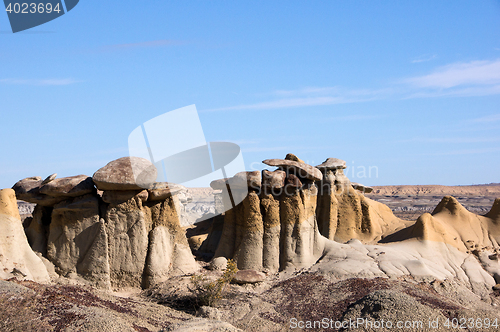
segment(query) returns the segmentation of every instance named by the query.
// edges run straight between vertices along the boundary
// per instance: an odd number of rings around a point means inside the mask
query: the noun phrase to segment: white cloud
[[[500,137],[414,137],[416,138],[405,140],[398,141],[402,143],[409,142],[434,143],[449,143],[456,144],[479,143],[483,143],[498,142],[500,141]]]
[[[500,151],[500,148],[496,148],[492,147],[494,148],[488,148],[468,149],[459,150],[447,151],[443,151],[438,153],[432,154],[430,155],[436,155],[440,156],[445,155],[459,155],[474,154],[495,153]]]
[[[457,63],[437,68],[429,74],[395,81],[392,85],[376,89],[349,89],[338,86],[316,87],[305,87],[293,90],[276,90],[263,95],[279,98],[275,100],[204,110],[201,112],[241,110],[259,110],[331,105],[364,102],[387,99],[401,99],[448,97],[462,97],[496,95],[500,93],[500,59],[483,61],[473,61],[465,63]],[[368,116],[349,115],[340,120],[365,120]],[[433,57],[418,59],[413,62],[420,62],[429,60]]]
[[[458,63],[452,64],[438,68],[433,72],[427,75],[406,79],[405,82],[421,88],[441,88],[446,89],[460,86],[483,85],[493,85],[500,84],[500,59],[492,61],[474,61],[466,63]]]
[[[12,79],[8,78],[10,79],[0,79],[0,83],[6,84],[17,85],[32,85],[49,86],[53,86],[68,85],[77,83],[82,81],[75,80],[70,78],[60,79]]]

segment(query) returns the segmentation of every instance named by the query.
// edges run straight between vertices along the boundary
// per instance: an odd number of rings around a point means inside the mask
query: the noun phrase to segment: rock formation
[[[384,236],[404,227],[404,223],[393,215],[390,209],[384,205],[366,198],[359,190],[370,188],[357,184],[355,189],[343,172],[346,162],[335,158],[329,158],[322,164],[315,167],[306,164],[294,155],[288,154],[286,159],[269,159],[262,162],[279,168],[273,172],[266,170],[261,173],[255,171],[239,173],[231,179],[212,181],[212,188],[227,192],[223,196],[228,196],[227,185],[234,195],[238,195],[235,184],[246,187],[248,194],[241,203],[230,209],[229,198],[225,200],[226,207],[222,235],[214,257],[235,258],[240,269],[250,269],[276,271],[290,267],[299,268],[311,266],[322,256],[325,238],[342,242],[352,239],[359,239],[365,243],[376,242]]]
[[[31,222],[25,230],[32,248],[48,258],[55,266],[58,274],[65,276],[76,273],[94,285],[105,288],[116,287],[147,287],[163,280],[171,275],[190,273],[199,268],[190,251],[185,235],[179,224],[178,212],[180,204],[175,195],[184,187],[166,183],[156,183],[156,168],[144,158],[126,157],[111,162],[96,172],[92,178],[84,175],[57,179],[53,177],[44,181],[37,177],[24,179],[13,185],[17,198],[37,204]]]
[[[7,279],[14,277],[25,279],[33,280],[37,282],[46,283],[50,281],[49,275],[45,266],[42,261],[33,251],[30,247],[24,232],[17,206],[16,198],[13,189],[4,189],[0,191],[0,278]]]
[[[234,183],[241,178],[249,180],[241,182],[247,186],[248,194],[243,201],[232,209],[226,208],[223,229],[219,245],[215,253],[215,257],[235,258],[239,269],[245,269],[276,271],[292,267],[298,268],[311,266],[323,253],[323,238],[318,231],[315,215],[317,195],[318,190],[314,181],[320,179],[321,173],[313,167],[300,162],[289,160],[272,159],[263,162],[280,168],[273,172],[263,171],[262,175],[258,172],[247,172],[238,174],[232,178],[227,180],[228,184]],[[211,186],[215,189],[224,189],[220,182],[214,182]],[[232,195],[240,195],[231,185]],[[227,198],[224,202],[226,207],[230,207]]]
[[[213,181],[211,186],[215,191],[215,216],[207,234],[190,242],[198,253],[214,255],[211,268],[219,270],[227,259],[234,259],[242,273],[258,276],[250,279],[258,283],[265,279],[264,272],[290,271],[303,268],[337,278],[358,277],[364,278],[411,275],[416,278],[430,276],[441,280],[455,278],[484,291],[484,286],[500,288],[500,199],[496,200],[490,212],[481,217],[469,212],[454,197],[445,197],[431,214],[425,213],[411,226],[394,216],[389,207],[363,196],[371,187],[351,183],[344,173],[345,162],[331,157],[316,167],[306,164],[295,155],[290,154],[284,159],[268,159],[263,162],[278,169],[239,173],[228,179]],[[92,178],[84,175],[58,179],[53,175],[43,181],[40,177],[25,178],[13,186],[18,199],[37,204],[32,218],[25,221],[25,238],[11,189],[0,193],[0,212],[5,234],[14,234],[14,240],[7,236],[0,244],[0,261],[7,276],[17,273],[35,280],[47,280],[48,274],[28,245],[52,262],[58,274],[65,276],[79,275],[94,285],[105,288],[122,287],[149,287],[173,276],[189,274],[199,269],[179,221],[179,215],[182,211],[178,196],[185,191],[182,186],[166,183],[157,183],[154,167],[145,159],[128,157],[113,161],[97,171]],[[13,254],[13,245],[25,248]]]
[[[334,158],[329,158],[323,163],[315,167],[322,172],[322,180],[319,184],[318,202],[316,212],[320,233],[329,239],[344,242],[354,238],[366,243],[379,241],[384,235],[390,234],[404,226],[404,222],[398,219],[387,206],[367,198],[361,192],[368,191],[366,186],[351,183],[342,170],[346,168],[345,161]]]

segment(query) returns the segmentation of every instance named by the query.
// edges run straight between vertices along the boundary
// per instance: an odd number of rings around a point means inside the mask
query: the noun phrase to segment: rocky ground
[[[412,277],[363,279],[331,279],[315,273],[299,272],[292,275],[270,276],[267,281],[254,285],[250,284],[244,285],[231,284],[217,307],[199,307],[194,296],[189,292],[190,276],[180,276],[141,292],[137,290],[120,294],[103,292],[83,285],[60,284],[49,286],[26,281],[0,281],[0,331],[7,331],[227,331],[260,331],[321,330],[344,331],[348,330],[375,331],[383,330],[377,324],[397,330],[414,331],[448,331],[447,324],[462,324],[466,330],[483,330],[487,324],[492,332],[500,322],[500,313],[497,308],[500,303],[500,291],[486,292],[481,300],[465,285],[453,280],[417,280]],[[217,272],[205,270],[200,272],[214,278],[218,276]],[[482,324],[483,328],[466,328]]]

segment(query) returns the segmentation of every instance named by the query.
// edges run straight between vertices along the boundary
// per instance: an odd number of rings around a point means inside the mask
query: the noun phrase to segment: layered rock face
[[[133,157],[125,157],[111,162],[96,172],[92,178],[82,175],[73,177],[47,180],[43,183],[40,178],[30,178],[19,181],[14,187],[18,199],[37,203],[31,223],[26,230],[30,243],[34,249],[46,256],[55,266],[58,273],[64,276],[77,273],[94,285],[105,288],[116,287],[147,287],[163,280],[170,275],[193,272],[199,268],[190,251],[183,231],[180,226],[177,212],[179,204],[175,195],[182,187],[165,183],[155,183],[156,171],[153,165],[144,159]]]

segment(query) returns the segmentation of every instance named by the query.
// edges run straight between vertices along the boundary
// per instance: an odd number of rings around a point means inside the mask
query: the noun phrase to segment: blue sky
[[[247,169],[262,169],[261,161],[270,158],[283,158],[289,151],[315,166],[330,156],[346,160],[351,180],[369,185],[412,184],[471,184],[500,182],[500,1],[233,1],[81,1],[72,11],[53,21],[26,31],[12,34],[6,13],[0,15],[0,153],[0,188],[10,187],[19,179],[30,176],[91,174],[110,161],[128,154],[127,139],[132,130],[146,121],[171,110],[193,104],[197,107],[207,141],[230,141],[240,145]]]

